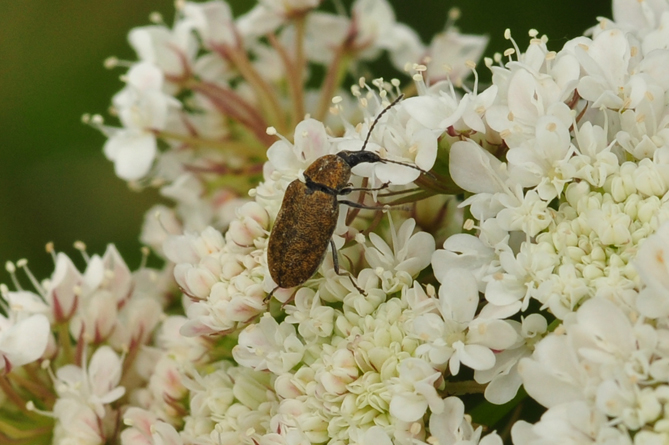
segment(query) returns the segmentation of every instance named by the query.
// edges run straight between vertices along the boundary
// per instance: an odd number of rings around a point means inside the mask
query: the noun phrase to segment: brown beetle
[[[397,163],[425,172],[416,166],[383,159],[376,153],[365,151],[372,130],[383,114],[400,100],[400,96],[377,116],[369,131],[360,151],[341,151],[336,154],[322,156],[312,163],[303,173],[305,181],[297,179],[290,183],[286,190],[282,205],[270,235],[267,254],[268,265],[271,276],[278,286],[267,296],[268,300],[276,289],[295,287],[305,282],[315,274],[324,259],[328,244],[332,247],[335,272],[339,275],[337,252],[332,237],[337,223],[339,212],[339,204],[346,204],[353,207],[371,208],[352,201],[338,200],[338,196],[346,195],[354,191],[372,191],[387,188],[387,184],[375,189],[348,187],[352,168],[360,163],[385,162]],[[355,287],[362,291],[351,279]]]

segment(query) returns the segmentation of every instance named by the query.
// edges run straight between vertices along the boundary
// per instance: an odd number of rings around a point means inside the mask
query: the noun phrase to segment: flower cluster
[[[270,127],[288,135],[307,115],[327,123],[333,132],[341,132],[347,124],[336,115],[349,112],[356,120],[360,118],[355,106],[334,106],[332,102],[334,95],[351,105],[357,96],[347,91],[348,73],[355,75],[361,63],[377,59],[384,51],[399,71],[406,65],[431,60],[433,79],[449,78],[458,84],[469,74],[465,61],[480,58],[488,38],[461,34],[452,25],[425,46],[414,30],[396,20],[393,10],[385,0],[356,0],[349,15],[328,13],[317,10],[321,0],[261,2],[244,15],[235,18],[229,5],[222,0],[203,3],[180,2],[173,26],[167,26],[159,15],[153,15],[154,25],[132,29],[129,40],[140,60],[136,62],[121,61],[113,57],[106,61],[108,67],[129,66],[124,78],[126,86],[114,96],[112,109],[122,127],[107,126],[100,115],[85,116],[85,121],[98,128],[108,137],[103,153],[114,162],[116,174],[136,187],[158,186],[162,195],[175,203],[173,208],[158,204],[148,213],[141,240],[159,253],[167,235],[204,230],[208,225],[224,230],[234,217],[234,209],[244,202],[243,196],[262,176],[266,150],[276,139],[265,130]],[[429,164],[430,154],[426,153],[422,164]],[[404,143],[412,144],[411,134]]]
[[[3,368],[0,386],[4,396],[2,404],[3,415],[17,420],[3,423],[1,437],[10,440],[16,430],[26,429],[22,437],[34,443],[41,443],[53,436],[53,443],[103,443],[118,436],[121,429],[120,419],[123,398],[136,399],[140,406],[151,407],[155,412],[178,417],[170,405],[168,394],[177,403],[186,391],[174,376],[176,366],[172,366],[172,377],[164,358],[169,354],[172,360],[193,363],[206,355],[207,349],[201,339],[184,338],[177,334],[182,323],[178,317],[164,319],[163,309],[174,299],[170,268],[160,270],[143,267],[134,272],[130,270],[114,246],[110,245],[103,256],[86,254],[84,245],[78,244],[86,261],[85,271],[81,273],[66,254],[52,252],[56,267],[50,279],[39,281],[32,275],[25,260],[7,264],[15,291],[2,284],[2,309],[8,316],[1,316],[0,341]],[[25,271],[33,290],[25,290],[18,276],[17,266]],[[162,320],[162,333],[154,344],[154,331]],[[176,355],[177,347],[188,350],[188,354]],[[170,335],[175,339],[170,343],[159,339]]]
[[[237,18],[224,1],[180,2],[172,27],[155,17],[155,25],[131,30],[129,38],[139,62],[109,61],[109,66],[128,66],[124,88],[112,100],[121,127],[107,126],[98,115],[86,120],[109,136],[104,151],[121,178],[136,186],[155,186],[175,204],[148,210],[141,239],[166,261],[165,269],[130,271],[114,248],[89,258],[83,274],[61,253],[52,279],[40,284],[28,273],[36,292],[25,292],[14,274],[14,292],[4,287],[0,334],[2,410],[20,410],[43,420],[34,437],[53,436],[55,443],[245,445],[418,445],[435,444],[664,443],[669,440],[669,198],[669,33],[669,1],[615,0],[613,16],[553,51],[535,29],[524,52],[507,31],[512,48],[483,61],[492,74],[491,84],[480,83],[476,66],[488,39],[460,34],[452,23],[426,46],[412,29],[397,21],[387,0],[355,0],[350,11],[324,12],[318,0],[266,0]],[[348,195],[324,224],[333,227],[330,246],[310,267],[318,271],[295,287],[284,289],[269,263],[284,259],[269,247],[280,214],[313,193]],[[364,151],[370,155],[342,175],[343,189],[315,182],[308,169],[334,158],[344,162]],[[412,81],[359,78],[361,64],[384,55]],[[286,243],[312,244],[311,234],[296,222]],[[0,433],[10,437],[24,425],[0,423]],[[529,408],[528,397],[547,408],[541,418]]]

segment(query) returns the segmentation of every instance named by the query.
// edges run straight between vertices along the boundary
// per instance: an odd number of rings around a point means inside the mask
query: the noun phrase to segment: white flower
[[[438,84],[433,87],[434,92],[431,94],[408,98],[402,102],[402,106],[406,109],[410,116],[428,129],[437,131],[441,133],[453,125],[461,119],[469,104],[469,96],[465,96],[461,101],[451,92],[442,91],[439,87],[443,84]]]
[[[91,407],[77,400],[70,398],[61,398],[56,401],[53,410],[54,415],[58,420],[54,428],[54,443],[73,443],[85,445],[98,445],[105,442],[104,432],[102,430],[104,426],[95,412]]]
[[[110,243],[103,257],[94,254],[89,260],[83,276],[84,282],[80,292],[77,311],[70,323],[70,331],[73,337],[83,336],[89,342],[100,343],[110,337],[117,324],[117,307],[125,303],[131,296],[133,281],[131,273],[117,249]]]
[[[587,181],[592,185],[596,187],[602,187],[609,176],[618,170],[619,162],[618,156],[613,150],[613,144],[608,143],[606,134],[604,128],[594,125],[590,122],[585,122],[579,127],[574,128],[575,137],[573,142],[577,147],[579,152],[568,161],[574,165],[577,170],[574,174],[574,177],[583,179]]]
[[[157,142],[153,131],[164,130],[170,108],[177,108],[181,105],[176,99],[162,92],[164,74],[154,65],[147,62],[141,62],[134,65],[127,74],[127,86],[113,97],[113,102],[124,128],[120,129],[109,128],[105,130],[110,136],[103,149],[108,159],[114,161],[116,174],[124,180],[136,180],[146,176],[153,162],[157,152]]]
[[[256,202],[249,202],[238,209],[238,218],[231,222],[225,238],[215,229],[210,226],[199,235],[189,234],[167,238],[164,247],[165,255],[176,263],[175,270],[175,278],[183,290],[195,302],[187,307],[189,322],[182,327],[183,335],[197,335],[216,332],[228,332],[247,324],[266,308],[264,284],[266,273],[265,249],[269,222],[268,210]]]
[[[122,375],[122,361],[114,351],[109,346],[102,346],[92,356],[90,362],[83,368],[73,365],[65,365],[56,371],[57,380],[54,385],[61,399],[72,399],[91,408],[98,418],[103,418],[105,414],[105,406],[117,400],[125,394],[125,388],[118,385]]]
[[[425,53],[425,47],[421,41],[419,34],[412,28],[402,23],[393,23],[391,34],[392,38],[385,38],[379,43],[382,48],[388,51],[390,60],[394,67],[399,70],[403,70],[408,63],[412,63],[419,62],[419,58]]]
[[[386,0],[356,0],[352,7],[352,15],[354,27],[354,42],[353,47],[363,50],[361,58],[369,58],[384,44],[389,45],[394,39],[392,32],[395,21],[395,17],[393,9]]]
[[[644,88],[644,97],[637,105],[635,109],[628,109],[623,112],[620,118],[621,131],[616,134],[616,139],[623,148],[637,159],[654,158],[656,152],[660,149],[666,150],[669,145],[669,131],[665,117],[666,113],[666,107],[663,100],[664,90],[656,85],[649,85]]]
[[[343,151],[357,151],[363,148],[364,140],[369,138],[365,150],[378,153],[382,161],[370,163],[360,163],[352,169],[354,174],[375,178],[382,183],[405,185],[415,181],[420,175],[420,169],[427,172],[434,166],[437,154],[437,135],[417,119],[413,118],[405,106],[404,100],[391,108],[387,108],[390,104],[386,95],[373,95],[369,98],[361,98],[361,92],[356,88],[356,94],[359,98],[360,105],[366,117],[363,125],[349,126],[343,138],[338,141],[337,148]],[[377,85],[382,85],[382,79],[378,79],[373,82]],[[368,133],[374,123],[374,132]],[[371,88],[364,83],[364,88]]]
[[[572,120],[571,110],[563,103],[572,93],[579,71],[578,65],[573,56],[564,56],[557,59],[558,63],[552,65],[557,72],[546,74],[537,71],[545,61],[547,51],[544,46],[540,50],[538,45],[530,45],[531,57],[536,57],[539,67],[516,63],[508,65],[511,71],[500,68],[493,68],[493,83],[499,87],[497,97],[500,104],[490,107],[485,115],[487,123],[502,137],[509,147],[516,147],[523,143],[531,145],[536,129],[540,128],[537,124],[539,119],[544,116],[552,116],[560,120],[568,129]]]
[[[313,290],[306,288],[300,288],[295,295],[294,305],[287,305],[285,309],[287,316],[285,322],[297,325],[299,334],[307,341],[313,341],[319,338],[326,338],[331,336],[334,328],[334,320],[335,312],[333,308],[322,304],[321,299],[317,296]]]
[[[487,284],[485,290],[486,301],[498,306],[507,306],[511,308],[526,310],[529,300],[537,286],[536,282],[541,282],[551,276],[556,262],[556,254],[549,246],[542,244],[523,243],[519,253],[516,255],[508,249],[499,253],[500,271],[483,279]]]
[[[304,353],[304,346],[295,334],[295,328],[287,323],[278,324],[267,312],[257,324],[250,325],[241,332],[239,338],[239,344],[233,348],[233,356],[240,365],[248,367],[258,371],[268,370],[279,375],[289,371],[294,366],[301,361]]]
[[[313,11],[321,0],[264,0],[236,21],[226,2],[186,3],[171,30],[161,26],[134,30],[130,38],[143,61],[130,69],[126,88],[113,99],[124,128],[105,130],[110,137],[105,149],[122,178],[137,180],[152,172],[161,183],[161,193],[178,204],[165,219],[172,236],[150,232],[153,245],[164,239],[164,256],[174,263],[174,276],[186,299],[187,318],[168,318],[157,338],[151,335],[162,314],[160,292],[145,282],[142,290],[115,252],[91,259],[83,276],[63,257],[44,293],[57,323],[65,323],[101,353],[104,340],[118,348],[147,347],[133,358],[133,371],[149,381],[128,397],[148,410],[126,412],[144,423],[126,431],[124,438],[139,442],[264,445],[340,444],[501,444],[501,437],[473,427],[460,398],[441,399],[440,391],[450,392],[462,365],[470,369],[489,403],[508,403],[523,383],[528,394],[548,410],[535,425],[520,422],[512,429],[515,443],[640,443],[664,439],[669,401],[669,278],[664,259],[669,217],[669,113],[666,106],[669,88],[669,7],[664,0],[614,0],[616,22],[603,19],[588,35],[567,41],[559,51],[548,51],[547,38],[533,29],[525,52],[507,35],[514,48],[486,62],[493,75],[492,85],[481,92],[471,59],[479,58],[486,39],[448,29],[425,47],[415,31],[398,23],[387,0],[355,0],[350,16]],[[274,285],[267,268],[267,239],[288,184],[320,157],[363,148],[382,159],[353,166],[350,187],[391,187],[373,200],[421,188],[427,194],[457,186],[466,192],[465,211],[431,220],[404,216],[386,223],[374,209],[340,212],[334,239],[342,264],[354,277],[335,276],[331,256],[325,257],[320,276],[297,289],[278,289],[272,301],[264,301]],[[106,389],[93,391],[85,370],[65,367],[60,370],[57,438],[76,439],[69,423],[81,427],[80,442],[106,441],[108,405],[123,393],[108,375]],[[287,132],[299,119],[291,141],[282,137],[268,149],[262,183],[250,192],[252,200],[230,214],[218,167],[237,169],[250,159],[236,147],[249,146],[254,163],[277,131]],[[396,66],[409,62],[418,96],[386,107],[400,91],[398,81],[378,79],[338,92],[340,75],[384,51]],[[221,345],[235,344],[231,359],[210,363],[218,355],[207,335],[221,336]],[[326,64],[325,84],[311,92],[299,89],[313,83],[312,64]],[[34,295],[25,293],[25,315],[44,311]],[[167,151],[153,167],[158,138]],[[182,422],[181,439],[165,421]],[[184,110],[169,92],[179,87]],[[550,334],[545,312],[558,319]],[[473,88],[461,81],[472,71],[475,76]],[[449,236],[462,219],[465,233]],[[321,122],[334,94],[327,123]],[[435,252],[435,238],[443,241],[444,248]],[[110,359],[109,373],[121,367]]]
[[[392,441],[381,427],[377,426],[373,426],[365,431],[362,442],[361,441],[360,445],[392,445]]]
[[[449,397],[443,400],[444,404],[444,410],[440,413],[432,413],[429,422],[431,436],[427,442],[448,445],[465,444],[498,445],[502,443],[501,438],[494,431],[481,439],[481,436],[483,428],[480,426],[474,429],[471,423],[471,418],[465,414],[464,403],[456,397]]]
[[[648,238],[641,247],[635,261],[637,270],[646,286],[638,296],[637,305],[641,313],[646,316],[654,319],[669,316],[669,224],[664,224],[654,235]]]
[[[238,42],[235,33],[233,16],[228,3],[221,1],[210,1],[203,3],[186,2],[182,10],[184,23],[186,23],[198,32],[206,48],[214,48],[218,45],[234,45]]]
[[[384,132],[381,142],[383,149],[380,151],[382,158],[415,165],[425,171],[429,171],[434,166],[437,156],[437,140],[434,133],[416,122],[409,120],[406,125],[389,125]],[[390,182],[399,185],[409,184],[420,176],[420,171],[404,167],[397,164],[380,162],[374,164],[374,169],[377,179],[383,183]],[[369,147],[371,151],[375,151],[373,145]]]
[[[163,313],[160,303],[152,298],[138,296],[129,300],[122,308],[119,312],[116,322],[116,326],[109,341],[110,344],[119,349],[134,347],[139,347],[149,342],[152,337],[154,328],[157,326]]]
[[[405,220],[396,233],[391,219],[390,235],[392,240],[392,250],[381,237],[374,233],[370,233],[370,240],[373,246],[366,249],[365,257],[371,267],[381,278],[383,291],[387,293],[397,292],[403,286],[410,286],[414,276],[430,264],[431,256],[435,249],[434,237],[425,232],[412,233],[416,224],[414,219]]]
[[[496,354],[495,366],[487,370],[476,370],[474,377],[478,383],[488,383],[484,393],[486,400],[496,404],[503,404],[513,399],[522,384],[521,378],[517,371],[518,360],[531,355],[534,343],[540,340],[547,330],[547,321],[541,314],[531,314],[522,320],[521,327],[512,321],[508,321],[518,332],[519,341],[507,349]],[[490,305],[483,309],[482,313],[486,312]]]
[[[292,144],[285,139],[281,139],[273,144],[267,151],[267,157],[272,168],[285,176],[290,180],[296,179],[300,171],[306,169],[312,162],[321,157],[332,152],[332,148],[323,123],[319,122],[314,119],[305,119],[296,126],[294,136],[294,143]]]
[[[347,17],[317,11],[307,15],[305,26],[305,55],[313,62],[324,64],[328,64],[332,62],[337,50],[344,41],[350,29],[350,21]]]
[[[448,270],[455,268],[467,270],[475,276],[479,284],[479,290],[483,291],[485,287],[482,283],[482,278],[490,274],[495,270],[494,262],[496,258],[495,252],[493,248],[485,244],[480,238],[467,234],[455,234],[448,238],[444,243],[443,249],[439,249],[435,251],[432,257],[432,265],[435,275],[438,280],[446,276]]]
[[[189,22],[178,21],[172,30],[164,26],[148,26],[135,28],[131,30],[128,36],[128,40],[135,50],[142,61],[151,63],[159,67],[169,79],[173,80],[187,74],[190,68],[187,64],[192,63],[196,53],[197,47]]]
[[[526,233],[530,236],[535,236],[540,232],[547,228],[551,223],[554,215],[554,211],[548,207],[549,202],[541,198],[539,194],[534,190],[530,190],[525,195],[520,205],[515,206],[515,201],[508,207],[501,210],[497,215],[497,220],[501,228],[507,231],[521,231]]]
[[[441,374],[424,361],[416,358],[410,358],[401,362],[399,366],[399,376],[394,379],[391,388],[393,394],[390,404],[390,413],[398,419],[405,422],[412,422],[422,418],[429,406],[432,413],[440,414],[443,409],[443,401],[439,396],[435,388],[435,383],[441,378]]]
[[[124,445],[182,445],[183,442],[176,430],[172,425],[160,420],[151,412],[135,407],[131,407],[125,412],[123,422],[130,427],[121,432],[121,443]]]
[[[517,181],[509,176],[506,165],[500,161],[473,141],[469,140],[457,142],[451,147],[449,158],[449,169],[452,178],[457,185],[468,191],[479,194],[505,193],[512,197],[516,196]]]
[[[613,16],[615,23],[625,29],[630,29],[641,34],[651,29],[656,29],[661,25],[660,18],[664,15],[663,13],[669,11],[669,5],[662,1],[652,1],[644,2],[640,4],[633,1],[614,1],[612,7]]]
[[[513,426],[511,432],[513,443],[519,445],[549,444],[580,443],[608,443],[627,444],[631,443],[628,433],[614,426],[609,426],[609,421],[604,414],[590,407],[585,402],[577,401],[569,403],[565,403],[547,411],[536,425],[532,425],[524,421],[516,422]]]
[[[586,384],[587,377],[585,371],[579,366],[575,351],[569,346],[567,337],[554,335],[547,337],[537,344],[532,359],[528,358],[523,359],[519,362],[518,371],[523,379],[524,387],[532,396],[536,400],[543,405],[550,407],[568,402],[582,400],[584,396],[582,391]]]
[[[51,333],[51,329],[50,324],[46,316],[42,314],[37,314],[12,320],[0,314],[0,371],[4,374],[11,372],[13,369],[34,361],[41,357],[45,351],[48,344]]]
[[[270,431],[270,415],[278,410],[278,402],[270,384],[270,373],[255,372],[245,368],[238,367],[227,361],[209,364],[208,374],[202,376],[194,372],[193,379],[186,383],[191,391],[189,415],[185,419],[185,424],[180,434],[185,443],[238,444],[251,445],[259,443],[261,437]]]
[[[254,39],[268,34],[274,31],[284,23],[289,21],[295,17],[300,17],[306,15],[308,21],[314,15],[319,13],[306,13],[320,4],[322,0],[260,0],[258,5],[254,6],[251,10],[237,19],[237,28],[242,36],[248,39]]]
[[[628,79],[632,61],[630,44],[624,32],[619,29],[610,29],[600,33],[592,40],[585,38],[580,38],[573,46],[574,54],[587,74],[579,80],[578,91],[581,97],[593,102],[593,107],[597,108],[601,106],[614,109],[620,109],[624,103],[624,98],[619,96],[619,92]],[[630,106],[636,106],[632,102]]]
[[[502,320],[488,320],[475,318],[479,297],[478,287],[474,276],[466,270],[450,269],[441,280],[442,284],[439,291],[439,314],[429,313],[417,316],[413,324],[413,334],[423,342],[416,350],[417,355],[425,354],[429,362],[436,366],[448,363],[451,375],[458,374],[461,363],[475,370],[491,369],[495,363],[495,356],[492,349],[501,350],[509,347],[515,343],[517,336],[512,327]]]
[[[480,60],[489,40],[487,36],[461,34],[456,28],[449,28],[449,29],[434,36],[427,51],[429,58],[426,73],[432,84],[447,78],[456,85],[461,84],[463,79],[468,76],[471,70],[466,64],[467,62]]]
[[[655,388],[649,377],[653,355],[658,353],[658,333],[654,327],[637,318],[634,326],[627,314],[611,301],[601,298],[594,298],[585,302],[575,314],[565,320],[566,335],[551,334],[539,342],[531,359],[522,359],[518,368],[528,393],[551,411],[561,412],[564,406],[576,402],[585,402],[598,411],[598,415],[604,414],[615,423],[624,425],[632,431],[657,422],[667,390],[664,385]]]
[[[510,149],[507,155],[511,174],[526,187],[531,186],[536,186],[538,192],[542,199],[550,201],[561,193],[565,183],[569,182],[575,173],[568,161],[575,151],[571,143],[569,132],[569,125],[565,125],[562,121],[554,116],[541,116],[536,120],[535,138]]]

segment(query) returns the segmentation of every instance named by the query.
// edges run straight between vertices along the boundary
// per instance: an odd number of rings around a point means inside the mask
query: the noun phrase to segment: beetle
[[[356,202],[337,199],[354,191],[372,191],[387,188],[387,183],[377,188],[352,188],[349,183],[352,168],[361,163],[390,162],[417,169],[424,173],[429,174],[418,167],[400,162],[383,159],[377,153],[365,151],[366,146],[374,127],[384,113],[400,101],[403,96],[399,96],[377,116],[372,124],[361,149],[356,151],[341,151],[335,154],[325,155],[315,160],[303,173],[304,181],[297,179],[288,184],[280,209],[269,237],[267,252],[267,261],[271,277],[277,285],[266,298],[268,301],[278,288],[289,288],[301,285],[315,274],[324,259],[329,244],[332,249],[335,272],[340,276],[336,248],[332,238],[338,219],[340,203],[359,208],[379,208],[365,206]],[[360,292],[364,293],[351,278],[352,283]]]

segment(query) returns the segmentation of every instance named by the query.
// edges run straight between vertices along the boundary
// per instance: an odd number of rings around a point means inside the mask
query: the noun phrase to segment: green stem
[[[304,49],[304,44],[306,28],[305,19],[303,15],[295,20],[296,32],[296,39],[295,43],[296,59],[295,65],[296,69],[296,80],[298,87],[296,93],[297,94],[296,98],[295,121],[296,123],[302,120],[305,116],[303,92],[304,79],[304,75],[307,65]]]
[[[33,413],[26,408],[26,402],[21,395],[18,394],[15,389],[11,384],[6,376],[0,376],[0,389],[15,406],[28,416],[33,417],[35,413]]]
[[[50,408],[55,403],[56,397],[50,390],[42,385],[40,381],[35,382],[20,376],[16,373],[12,373],[7,376],[9,380],[14,382],[17,386],[26,390],[31,393],[33,397],[43,400]]]
[[[298,59],[293,63],[289,55],[284,47],[278,40],[274,34],[270,34],[268,37],[271,44],[277,52],[282,60],[285,70],[293,107],[293,112],[291,126],[295,126],[300,121],[304,118],[305,113],[304,109],[303,88],[303,67],[299,64],[304,64],[304,60],[299,60],[302,43],[300,40],[305,36],[299,34],[299,27],[296,44],[298,48]]]
[[[430,175],[422,174],[414,183],[424,190],[434,192],[433,194],[447,194],[453,195],[465,192],[461,188],[454,183],[450,176],[446,177],[430,172]]]
[[[246,52],[242,49],[232,48],[228,48],[225,53],[234,64],[244,78],[255,91],[270,117],[270,122],[274,123],[280,133],[285,133],[287,129],[284,118],[282,108],[273,88],[266,82],[251,63]]]
[[[192,82],[187,85],[192,90],[199,92],[208,97],[214,106],[224,115],[238,122],[250,131],[262,145],[267,145],[273,142],[274,138],[266,134],[267,123],[255,108],[250,105],[236,93],[230,90],[217,85],[205,82]]]
[[[346,42],[343,45],[339,47],[335,53],[334,58],[329,67],[321,89],[321,94],[319,104],[314,117],[323,122],[330,108],[332,98],[335,92],[340,85],[344,78],[348,64],[348,61],[346,55],[347,49]]]
[[[477,394],[481,394],[484,392],[487,385],[478,383],[474,381],[461,381],[457,382],[447,382],[445,386],[445,390],[447,394],[452,395]]]
[[[1,419],[0,420],[0,433],[15,441],[9,443],[40,443],[35,441],[29,441],[41,436],[45,436],[51,434],[53,427],[49,425],[38,427],[33,426],[28,430],[22,430]]]
[[[408,203],[413,203],[430,197],[435,195],[437,193],[427,190],[422,190],[412,194],[408,196],[403,197],[387,203],[383,203],[391,206],[395,206]]]
[[[183,142],[185,144],[197,147],[208,147],[220,149],[238,155],[241,153],[248,153],[252,156],[256,156],[265,157],[265,148],[259,145],[257,146],[253,146],[249,144],[236,141],[217,140],[207,139],[165,131],[156,131],[155,133],[156,137]]]
[[[70,340],[69,327],[68,323],[62,323],[59,324],[57,328],[58,342],[60,346],[62,353],[60,354],[59,361],[61,363],[73,363],[74,355],[72,345]]]

